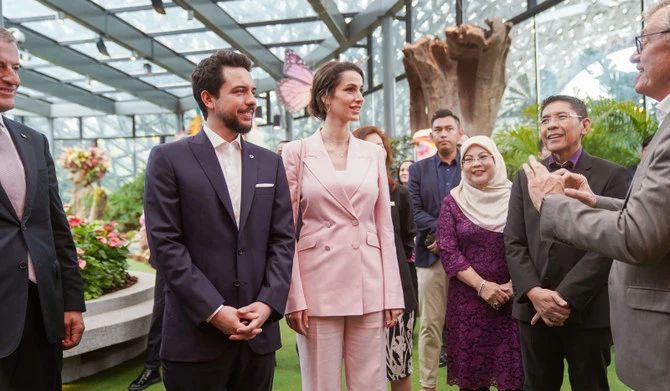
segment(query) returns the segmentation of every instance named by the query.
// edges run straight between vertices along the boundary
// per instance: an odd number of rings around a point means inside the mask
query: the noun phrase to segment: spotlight
[[[281,123],[281,116],[277,114],[273,116],[273,129],[275,129],[276,130],[281,128],[280,121]]]
[[[25,50],[20,51],[20,61],[25,62],[30,61],[32,57],[29,51],[24,49]]]
[[[108,57],[111,57],[107,48],[102,37],[101,35],[96,43],[96,46],[99,52],[104,55]]]
[[[152,67],[150,63],[146,62],[145,62],[143,66],[144,70],[146,74],[151,75],[152,73]]]
[[[165,15],[166,14],[165,7],[162,0],[151,0],[152,6],[153,8],[157,13]]]
[[[56,19],[57,23],[62,24],[64,24],[65,16],[64,12],[60,11],[58,11],[56,15]]]
[[[15,27],[11,27],[6,30],[16,39],[16,40],[18,44],[22,44],[26,42],[26,37],[24,33],[22,31]]]
[[[188,10],[187,11],[187,19],[188,21],[192,21],[194,18],[194,11],[190,9]]]
[[[138,56],[136,51],[134,49],[132,52],[131,50],[130,60],[132,61],[136,61]]]
[[[254,119],[256,123],[262,123],[264,119],[263,116],[263,111],[261,106],[257,106],[255,110],[255,117]]]

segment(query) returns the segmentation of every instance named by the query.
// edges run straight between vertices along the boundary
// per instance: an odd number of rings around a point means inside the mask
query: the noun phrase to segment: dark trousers
[[[227,345],[224,349],[224,354],[214,361],[193,363],[187,362],[178,362],[163,360],[163,368],[164,384],[167,391],[189,391],[193,390],[206,391],[271,391],[275,365],[275,353],[260,355],[254,353],[246,342],[240,342]]]
[[[165,302],[164,283],[164,279],[161,273],[157,269],[156,271],[152,319],[148,335],[146,359],[145,360],[145,368],[150,369],[158,369],[161,365],[159,354],[160,352],[163,318]]]
[[[61,342],[53,344],[49,343],[46,338],[37,287],[34,283],[30,282],[29,292],[24,329],[22,337],[16,350],[8,356],[0,359],[0,391],[23,391],[28,390],[40,391],[61,390],[62,348]]]
[[[590,391],[609,390],[607,378],[607,367],[611,361],[610,351],[611,341],[611,334],[609,328],[588,329],[569,325],[561,327],[549,327],[540,321],[534,326],[524,322],[519,322],[519,329],[525,381],[523,390],[530,391],[556,391],[560,390],[564,374],[564,358],[568,364],[568,372],[572,391]]]

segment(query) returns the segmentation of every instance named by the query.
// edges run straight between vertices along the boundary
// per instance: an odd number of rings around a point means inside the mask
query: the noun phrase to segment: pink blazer
[[[339,180],[318,131],[311,136],[302,140],[304,147],[301,199],[303,225],[297,242],[286,313],[307,309],[310,316],[336,316],[359,315],[390,309],[405,308],[395,249],[389,194],[383,151],[376,145],[350,136],[346,174]],[[298,187],[298,166],[300,162],[300,141],[293,141],[284,146],[283,157],[292,199],[295,203]]]

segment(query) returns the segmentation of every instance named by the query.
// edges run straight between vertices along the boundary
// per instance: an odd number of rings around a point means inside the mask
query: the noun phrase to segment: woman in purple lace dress
[[[503,236],[511,184],[507,179],[504,161],[492,140],[484,136],[476,136],[467,140],[461,147],[462,179],[460,184],[444,199],[438,221],[436,235],[441,260],[450,279],[448,294],[446,322],[447,370],[447,384],[459,386],[461,390],[488,390],[491,385],[500,390],[512,390],[523,389],[523,373],[517,325],[511,315],[513,290],[505,259]]]

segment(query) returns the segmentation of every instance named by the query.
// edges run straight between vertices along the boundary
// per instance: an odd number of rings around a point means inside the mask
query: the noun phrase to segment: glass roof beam
[[[237,23],[236,20],[213,2],[209,0],[175,0],[174,2],[184,8],[193,10],[196,18],[211,30],[230,44],[251,58],[254,63],[262,68],[275,79],[279,79],[283,77],[283,63],[269,50],[264,46],[251,34]]]
[[[26,36],[26,42],[20,46],[37,56],[54,64],[84,75],[115,88],[122,90],[172,111],[178,111],[178,100],[170,94],[161,90],[146,82],[133,78],[127,74],[112,67],[101,63],[69,47],[65,47],[54,41],[24,26],[16,24],[5,18],[5,26],[19,28]],[[54,96],[61,97],[57,92]]]
[[[174,51],[113,14],[109,14],[105,9],[87,0],[38,0],[44,4],[56,10],[64,13],[69,17],[86,27],[113,40],[123,46],[136,52],[141,56],[150,60],[160,66],[189,81],[193,68],[192,63]]]
[[[338,43],[342,44],[347,41],[347,25],[343,15],[340,13],[334,0],[308,0],[314,10],[326,26],[327,26],[331,33]]]
[[[109,114],[114,114],[114,100],[97,95],[78,87],[64,83],[45,75],[29,70],[22,70],[20,75],[23,85],[34,90],[53,96],[102,112]]]
[[[318,65],[328,60],[335,58],[338,53],[344,51],[354,45],[364,38],[376,28],[381,25],[382,18],[386,16],[391,16],[400,11],[405,4],[405,0],[375,0],[359,13],[347,24],[348,32],[348,40],[341,44],[333,37],[327,39],[304,60],[309,64],[314,65]]]
[[[51,104],[45,102],[38,99],[22,96],[24,95],[17,94],[15,98],[15,105],[16,109],[18,109],[36,114],[45,117],[51,117]]]

